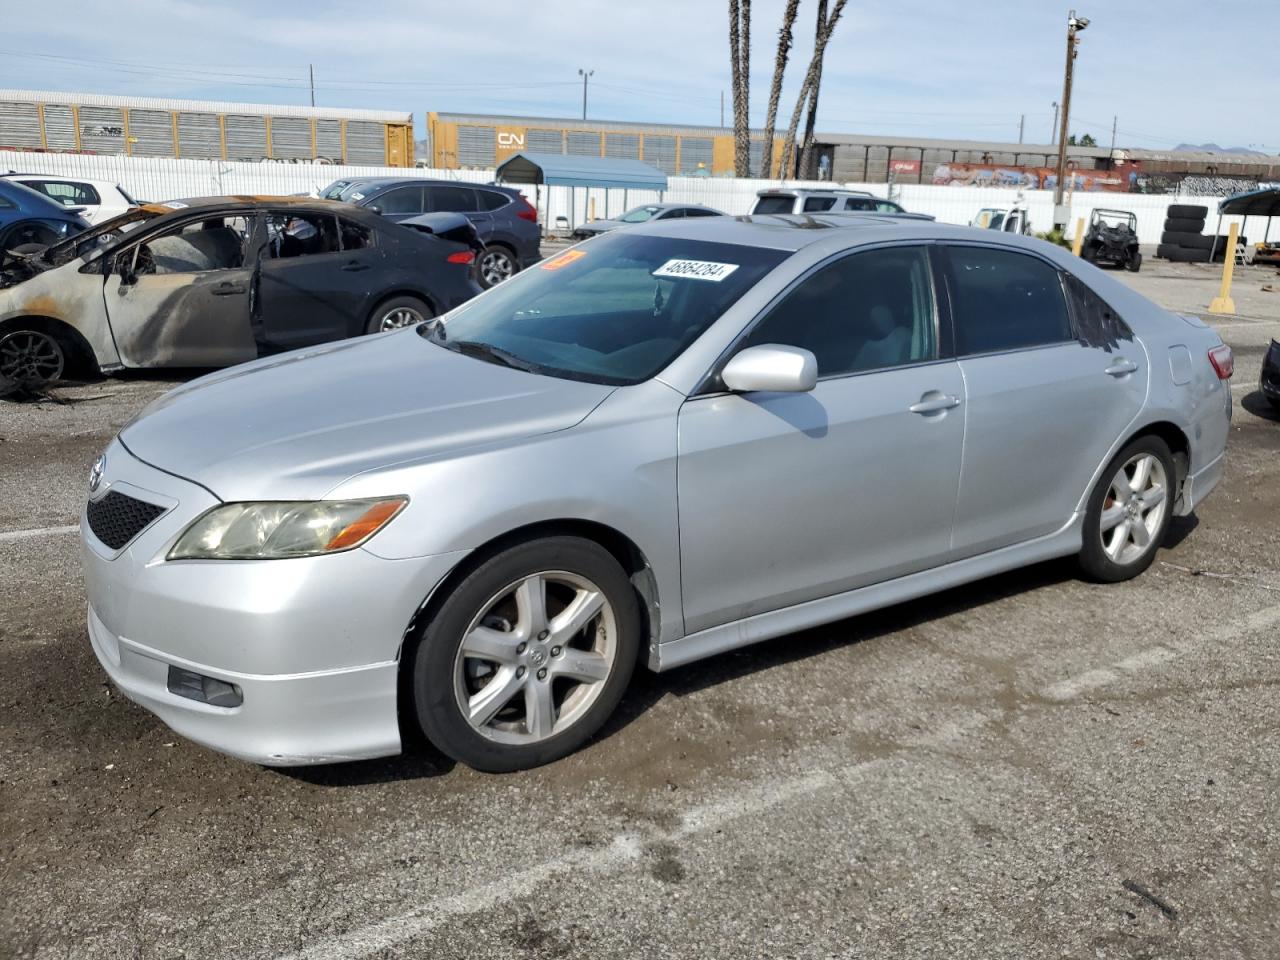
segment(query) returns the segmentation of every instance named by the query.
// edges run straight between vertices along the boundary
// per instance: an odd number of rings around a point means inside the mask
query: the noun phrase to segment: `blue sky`
[[[595,118],[717,124],[721,90],[728,91],[727,3],[717,0],[487,2],[482,4],[405,0],[370,3],[155,0],[116,0],[42,17],[28,0],[0,0],[0,87],[307,104],[307,64],[315,66],[318,105],[410,110],[421,125],[427,110],[576,116],[582,107],[578,67],[593,69],[588,112]],[[1039,0],[850,0],[826,59],[818,127],[824,131],[1017,140],[1019,117],[1025,114],[1027,142],[1049,139],[1053,101],[1060,99],[1067,5]],[[1275,61],[1276,26],[1260,11],[1277,0],[1078,0],[1078,12],[1093,21],[1082,37],[1073,107],[1073,129],[1108,143],[1113,115],[1119,115],[1117,144],[1167,148],[1186,140],[1280,151],[1280,108],[1255,71]],[[762,122],[783,0],[754,0],[752,33],[752,122]],[[780,113],[786,124],[812,45],[815,0],[801,0],[797,39]]]

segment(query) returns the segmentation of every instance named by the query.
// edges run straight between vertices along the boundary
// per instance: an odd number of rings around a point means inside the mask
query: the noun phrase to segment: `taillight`
[[[1228,345],[1222,344],[1208,350],[1208,358],[1219,379],[1227,380],[1232,377],[1234,370],[1234,359],[1232,350]]]
[[[518,201],[518,208],[516,212],[516,216],[521,219],[531,222],[537,223],[537,211],[528,201],[524,195],[520,193]]]
[[[447,263],[466,265],[472,264],[475,260],[475,255],[473,251],[469,250],[465,250],[452,253],[446,256]]]

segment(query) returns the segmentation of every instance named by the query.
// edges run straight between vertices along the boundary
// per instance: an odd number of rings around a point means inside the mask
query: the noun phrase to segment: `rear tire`
[[[561,535],[517,545],[486,559],[454,586],[426,625],[407,662],[418,720],[427,739],[451,758],[481,771],[508,772],[550,763],[576,750],[598,731],[620,702],[638,658],[641,640],[641,620],[636,592],[619,563],[596,542]]]
[[[406,295],[389,298],[381,303],[375,308],[367,322],[365,331],[368,335],[416,325],[432,318],[434,313],[428,304],[416,297]]]
[[[1078,562],[1085,575],[1098,582],[1113,583],[1135,578],[1150,566],[1167,532],[1177,494],[1175,465],[1167,444],[1159,436],[1141,436],[1125,446],[1106,467],[1089,498],[1083,524],[1083,540]]]
[[[504,246],[494,245],[485,249],[480,255],[477,265],[477,280],[484,289],[488,289],[513,276],[520,268],[513,253]]]

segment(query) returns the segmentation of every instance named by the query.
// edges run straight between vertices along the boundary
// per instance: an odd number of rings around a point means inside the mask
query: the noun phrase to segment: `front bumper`
[[[189,522],[219,502],[208,490],[137,461],[117,439],[107,451],[104,481],[95,498],[114,490],[165,507],[167,511],[117,552],[94,536],[82,511],[81,532],[90,639],[100,663],[120,690],[184,736],[225,753],[265,765],[295,765],[391,755],[400,751],[397,693],[398,660],[405,631],[423,601],[459,558],[459,554],[389,561],[361,549],[321,557],[266,561],[165,561],[165,556]],[[167,680],[171,665],[237,686],[244,697],[239,707],[219,707],[169,692]]]

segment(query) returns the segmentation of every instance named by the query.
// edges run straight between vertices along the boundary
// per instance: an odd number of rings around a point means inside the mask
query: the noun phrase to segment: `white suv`
[[[842,189],[772,188],[759,191],[752,214],[795,214],[825,212],[874,212],[900,214],[907,212],[894,201],[879,198],[868,192]]]

